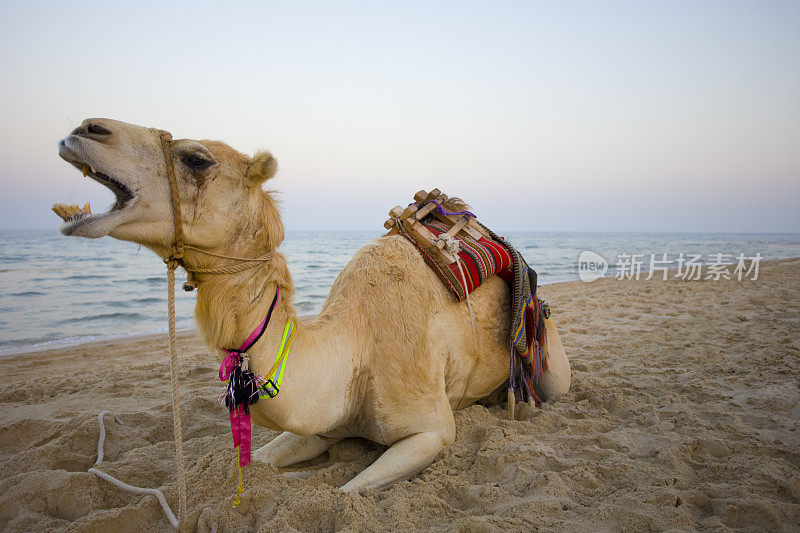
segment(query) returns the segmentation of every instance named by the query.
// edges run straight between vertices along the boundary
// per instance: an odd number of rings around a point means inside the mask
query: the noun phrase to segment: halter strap
[[[177,181],[172,160],[171,153],[172,135],[168,132],[164,130],[159,130],[159,135],[167,172],[170,189],[173,218],[174,234],[175,238],[172,250],[172,254],[167,260],[167,264],[171,269],[175,269],[178,265],[183,257],[184,247],[184,240],[182,224],[182,216],[178,192]]]
[[[191,291],[198,285],[194,273],[223,274],[237,273],[260,265],[273,259],[275,252],[270,251],[263,255],[255,258],[244,258],[205,251],[193,246],[185,244],[182,223],[182,215],[176,176],[171,154],[171,148],[173,140],[171,133],[164,130],[159,130],[159,137],[166,167],[169,184],[173,217],[174,237],[171,254],[165,261],[169,269],[174,270],[179,266],[183,266],[189,276],[183,287],[185,291]],[[239,264],[221,267],[202,269],[189,269],[183,260],[185,249],[190,249],[201,254],[238,261]]]

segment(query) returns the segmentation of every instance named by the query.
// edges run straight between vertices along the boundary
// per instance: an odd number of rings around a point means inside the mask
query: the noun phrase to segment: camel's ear
[[[246,174],[247,179],[252,183],[261,183],[273,177],[277,171],[277,161],[269,152],[263,151],[255,154],[248,166]]]

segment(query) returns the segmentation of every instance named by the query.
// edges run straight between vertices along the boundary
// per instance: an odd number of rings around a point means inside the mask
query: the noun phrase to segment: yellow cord
[[[239,506],[241,502],[239,496],[240,494],[244,492],[243,480],[242,473],[242,469],[240,463],[240,454],[241,452],[240,447],[237,447],[237,458],[236,462],[238,471],[238,485],[236,495],[233,503],[235,507]]]

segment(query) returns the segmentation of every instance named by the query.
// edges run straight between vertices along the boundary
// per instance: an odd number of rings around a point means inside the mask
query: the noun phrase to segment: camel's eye
[[[197,170],[204,170],[216,163],[207,159],[197,154],[189,154],[182,159],[183,163],[192,169]]]

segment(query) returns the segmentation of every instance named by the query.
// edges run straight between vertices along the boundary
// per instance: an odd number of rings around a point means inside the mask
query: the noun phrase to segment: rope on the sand
[[[106,473],[99,470],[95,467],[100,465],[103,459],[104,455],[103,447],[106,433],[103,420],[104,414],[112,414],[107,409],[98,414],[98,420],[100,427],[100,435],[97,450],[97,459],[93,467],[89,468],[88,472],[93,474],[107,481],[124,490],[139,494],[152,495],[156,497],[172,527],[178,529],[178,521],[168,504],[162,492],[157,489],[137,487],[123,482]],[[123,424],[121,420],[115,416],[115,420],[120,424]]]

